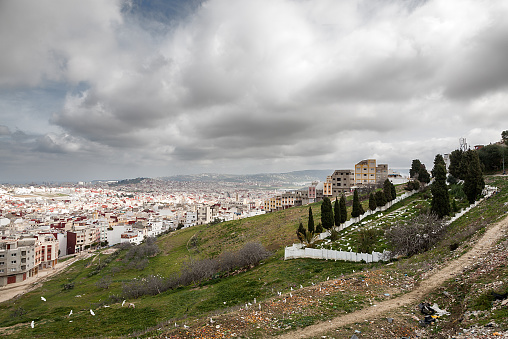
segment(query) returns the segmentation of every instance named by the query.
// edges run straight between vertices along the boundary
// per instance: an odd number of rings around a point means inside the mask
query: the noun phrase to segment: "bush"
[[[206,280],[212,279],[223,274],[227,274],[237,269],[254,266],[272,254],[259,243],[252,242],[247,244],[237,252],[228,252],[222,253],[218,258],[205,259],[187,262],[182,265],[181,273],[179,277],[165,278],[158,276],[151,276],[140,279],[135,279],[123,285],[123,296],[126,298],[136,298],[145,295],[155,295],[177,287],[182,286],[199,283]]]
[[[421,214],[412,219],[408,223],[399,222],[386,231],[385,236],[392,249],[392,255],[398,255],[409,256],[426,251],[432,247],[442,236],[445,231],[445,224],[434,214],[426,213],[428,214]]]
[[[103,277],[98,281],[97,281],[95,285],[100,289],[108,289],[111,284],[111,278],[107,276],[104,277]]]
[[[380,235],[381,235],[381,231],[373,229],[361,229],[357,234],[357,251],[363,253],[371,253],[374,249]]]

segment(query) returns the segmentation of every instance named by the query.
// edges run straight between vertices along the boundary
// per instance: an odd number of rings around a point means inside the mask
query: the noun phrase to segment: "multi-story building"
[[[35,266],[35,244],[37,240],[34,238],[27,238],[23,239],[8,239],[0,240],[0,286],[23,281],[27,278],[37,274],[37,270]]]
[[[333,195],[332,180],[332,176],[327,176],[327,178],[325,182],[323,184],[323,196],[331,196]]]
[[[376,178],[376,159],[368,159],[361,161],[355,165],[355,183],[357,186],[364,185],[375,185],[377,181]]]
[[[353,187],[355,182],[354,178],[354,172],[351,170],[347,170],[335,170],[331,177],[331,184],[332,196],[338,196],[344,193],[350,192],[352,187]]]
[[[376,181],[378,184],[382,184],[387,178],[388,180],[388,174],[389,169],[388,168],[388,164],[380,164],[376,166]]]

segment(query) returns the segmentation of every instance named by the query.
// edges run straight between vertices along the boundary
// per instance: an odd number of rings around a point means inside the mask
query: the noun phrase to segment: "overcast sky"
[[[508,0],[445,0],[350,0],[280,0],[140,1],[0,0],[0,182],[62,181],[163,176],[201,172],[234,173],[282,172],[307,169],[349,169],[362,159],[373,158],[394,168],[407,168],[416,157],[431,167],[436,153],[447,153],[459,147],[459,138],[465,137],[470,145],[495,143],[508,125]]]

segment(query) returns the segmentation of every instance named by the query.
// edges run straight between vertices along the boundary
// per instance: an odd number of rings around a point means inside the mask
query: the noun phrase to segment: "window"
[[[0,269],[0,273],[4,273],[4,269]]]
[[[16,260],[12,260],[11,263],[12,264],[16,264]]]
[[[11,268],[10,270],[11,272],[15,272],[16,270],[16,268]]]
[[[14,257],[18,254],[16,253],[11,253],[11,256]]]
[[[0,262],[0,265],[5,265],[5,262]]]
[[[0,258],[4,258],[6,256],[4,254],[0,254]]]

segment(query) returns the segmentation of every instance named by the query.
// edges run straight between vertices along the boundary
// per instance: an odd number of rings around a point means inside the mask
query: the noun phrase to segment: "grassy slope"
[[[296,241],[295,231],[299,222],[307,223],[308,206],[304,206],[243,220],[224,223],[212,226],[199,226],[172,233],[159,239],[160,255],[150,259],[148,267],[142,271],[122,269],[123,264],[119,261],[113,261],[97,275],[89,276],[94,267],[84,268],[83,262],[75,263],[67,273],[61,274],[41,287],[14,300],[0,304],[0,326],[20,325],[17,332],[11,333],[12,337],[62,337],[117,336],[144,330],[163,322],[182,321],[188,317],[201,316],[210,313],[222,312],[256,298],[260,300],[274,295],[279,291],[287,291],[292,286],[309,284],[361,269],[363,264],[309,260],[282,261],[283,246]],[[136,309],[120,308],[121,302],[114,303],[108,296],[121,294],[122,282],[151,274],[169,276],[177,272],[181,263],[191,257],[198,258],[236,249],[249,240],[259,241],[276,254],[253,270],[218,281],[212,281],[200,286],[188,287],[166,292],[154,297],[146,297],[127,301],[136,303]],[[391,270],[401,270],[415,276],[423,273],[420,269],[435,262],[435,255],[448,255],[447,245],[451,240],[446,238],[443,245],[426,254],[402,261],[392,266]],[[463,232],[463,238],[453,240],[462,241],[471,236],[468,226],[459,219],[454,235]],[[106,291],[94,285],[102,276],[112,276],[112,284]],[[320,204],[312,204],[315,222],[319,222]],[[489,208],[483,212],[494,217],[504,211]],[[63,292],[62,284],[73,282],[76,288]],[[491,202],[499,200],[495,206],[502,208],[502,196],[491,198]],[[195,234],[197,238],[196,246],[188,248],[189,241]],[[34,319],[36,323],[35,329],[31,330],[28,323]],[[110,308],[97,308],[102,303],[109,304]],[[95,310],[96,316],[92,317],[89,312],[90,307]],[[49,300],[45,303],[40,300],[41,295]],[[75,312],[71,318],[67,317],[71,309]],[[479,215],[475,220],[482,220]]]

